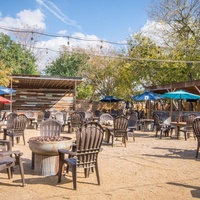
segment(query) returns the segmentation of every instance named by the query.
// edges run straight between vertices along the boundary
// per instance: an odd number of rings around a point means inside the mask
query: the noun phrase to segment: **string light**
[[[81,38],[69,36],[63,36],[44,33],[22,29],[21,30],[13,28],[4,27],[0,27],[0,29],[13,32],[24,33],[32,33],[31,41],[32,40],[34,40],[33,35],[36,34],[37,34],[50,37],[61,37],[68,38],[68,40],[67,44],[69,45],[69,39],[81,40],[84,41],[97,42],[101,42],[100,49],[104,48],[103,47],[102,44],[103,42],[106,43],[118,45],[128,45],[128,43],[121,43],[108,41],[102,40],[98,40]],[[136,61],[140,61],[155,62],[162,62],[177,63],[198,64],[200,64],[200,61],[196,61],[178,60],[166,60],[160,59],[142,58],[135,58],[127,56],[116,56],[108,55],[96,54],[86,53],[89,55],[100,57],[106,57],[118,59],[124,59]],[[32,47],[35,49],[42,50],[46,50],[46,54],[48,54],[48,51],[51,51],[56,53],[60,53],[60,51],[53,50],[53,49],[38,47]],[[30,47],[31,46],[25,45],[22,46]],[[72,51],[66,51],[71,53]],[[74,50],[73,50],[74,53],[76,51]],[[133,50],[131,47],[131,51]]]

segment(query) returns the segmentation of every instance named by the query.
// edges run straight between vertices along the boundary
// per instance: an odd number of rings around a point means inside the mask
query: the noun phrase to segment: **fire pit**
[[[72,138],[68,137],[53,136],[49,137],[45,136],[41,136],[37,137],[33,137],[29,139],[29,147],[33,153],[34,155],[33,160],[34,158],[34,170],[36,174],[42,175],[44,176],[55,175],[58,173],[59,161],[59,155],[58,150],[61,149],[69,149],[71,144],[72,144]]]

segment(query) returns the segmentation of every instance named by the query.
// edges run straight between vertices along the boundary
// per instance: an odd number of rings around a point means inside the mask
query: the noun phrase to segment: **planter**
[[[41,137],[33,137],[29,139],[29,147],[32,152],[33,152],[34,168],[34,172],[39,175],[47,176],[51,175],[55,175],[58,173],[59,165],[59,155],[58,150],[61,149],[69,149],[72,143],[72,138],[66,137],[57,137],[59,136],[53,137],[43,137],[39,136]]]

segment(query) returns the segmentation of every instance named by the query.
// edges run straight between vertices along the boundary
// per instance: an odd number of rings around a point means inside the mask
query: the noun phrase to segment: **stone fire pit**
[[[69,149],[72,143],[72,138],[68,137],[53,136],[49,137],[45,136],[41,136],[37,137],[33,137],[29,139],[29,147],[32,152],[33,152],[34,166],[34,170],[36,174],[46,176],[52,175],[56,175],[58,173],[59,165],[59,157],[58,150],[61,149]]]

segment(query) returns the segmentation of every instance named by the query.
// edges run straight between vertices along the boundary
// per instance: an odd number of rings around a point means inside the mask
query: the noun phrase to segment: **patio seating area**
[[[155,194],[158,199],[183,199],[200,198],[199,187],[199,182],[200,176],[198,159],[196,159],[196,151],[197,141],[191,136],[186,142],[182,135],[178,141],[176,138],[163,137],[162,140],[155,137],[155,132],[144,132],[136,129],[134,133],[136,139],[134,143],[130,135],[125,149],[120,140],[116,140],[114,146],[106,144],[102,144],[103,151],[99,155],[99,172],[102,186],[98,186],[95,173],[90,172],[89,178],[85,178],[81,168],[77,170],[77,180],[78,188],[76,192],[73,190],[72,177],[71,173],[59,183],[57,183],[58,179],[58,175],[52,176],[43,176],[37,175],[31,167],[31,150],[26,142],[26,146],[22,143],[16,144],[12,150],[19,150],[23,152],[22,161],[24,165],[26,187],[21,188],[21,177],[18,168],[15,168],[13,179],[8,179],[6,171],[1,171],[0,176],[1,189],[4,193],[5,198],[12,199],[12,193],[4,191],[10,191],[10,187],[19,196],[26,198],[31,196],[36,199],[45,199],[51,197],[51,199],[67,198],[76,199],[90,199],[92,195],[97,199],[116,199],[120,197],[126,199],[132,199],[133,196],[141,200],[144,196],[148,196],[148,199],[155,199]],[[26,129],[25,132],[27,142],[30,137],[35,137],[40,135],[40,131],[35,129]],[[65,136],[75,138],[75,133],[61,132],[61,136]],[[122,167],[122,163],[126,166],[126,170]],[[123,197],[121,196],[123,192]]]

